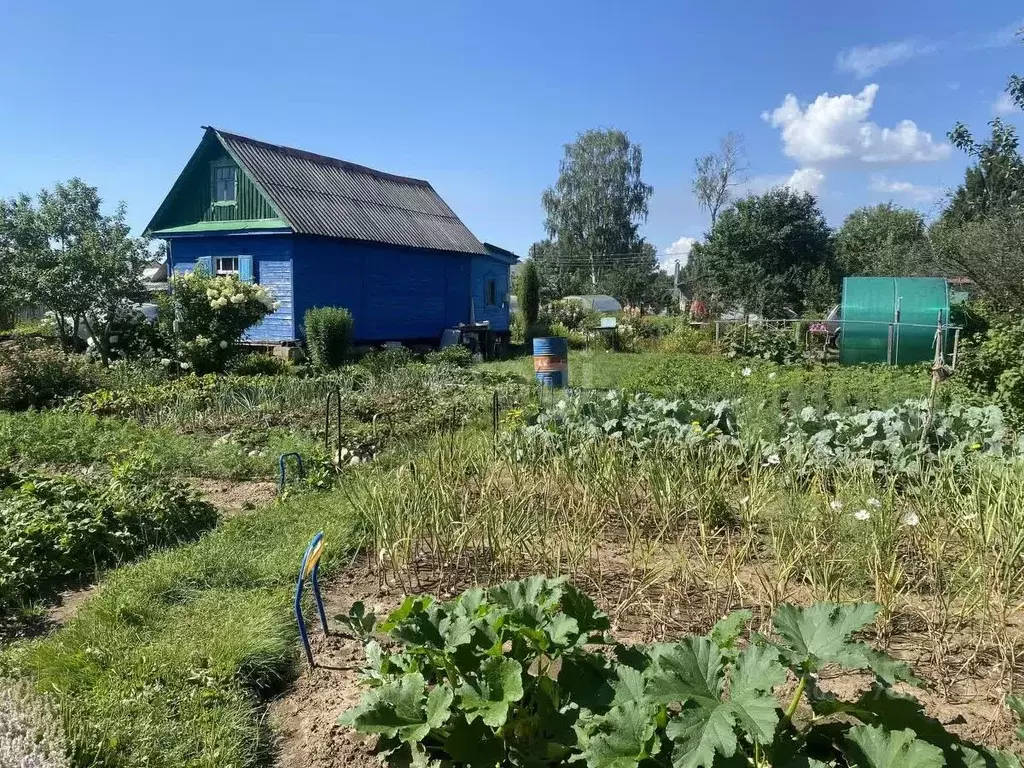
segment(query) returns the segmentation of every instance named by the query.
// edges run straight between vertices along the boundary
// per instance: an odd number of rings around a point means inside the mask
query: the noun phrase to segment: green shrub
[[[266,290],[258,284],[243,282],[236,276],[209,276],[201,268],[191,273],[173,276],[173,292],[161,303],[158,325],[163,338],[176,359],[168,360],[168,364],[177,364],[181,369],[202,373],[222,371],[246,331],[280,306]]]
[[[234,356],[227,364],[227,372],[232,374],[245,376],[266,375],[283,375],[290,372],[291,366],[287,361],[272,355],[256,353]]]
[[[568,327],[564,324],[556,321],[551,323],[547,329],[547,336],[566,338],[570,349],[583,349],[587,346],[586,341],[586,337],[583,332]]]
[[[155,548],[189,539],[216,523],[216,510],[184,487],[160,478],[151,462],[147,457],[133,456],[112,465],[109,475],[47,475],[25,472],[8,479],[0,493],[0,613],[24,604],[29,600],[48,596],[79,580],[93,576],[98,568],[106,568]]]
[[[360,359],[359,364],[375,375],[380,375],[408,365],[414,361],[414,356],[411,350],[403,346],[397,346],[371,350]]]
[[[912,695],[895,692],[892,685],[924,686],[906,665],[852,637],[873,625],[879,605],[818,603],[806,608],[783,604],[774,611],[771,632],[743,634],[754,614],[740,610],[720,620],[708,634],[650,646],[616,645],[607,634],[612,624],[588,597],[563,580],[536,576],[486,589],[473,589],[444,604],[429,596],[411,596],[381,624],[358,602],[345,621],[353,633],[365,639],[368,664],[363,681],[372,689],[339,722],[379,738],[378,749],[391,765],[510,765],[638,768],[645,765],[708,766],[734,762],[738,765],[812,764],[937,766],[960,764],[970,757],[980,763],[1017,765],[1014,756],[964,741],[930,718]],[[816,680],[827,667],[865,674],[873,680],[869,690],[849,698],[818,693]],[[802,703],[815,717],[792,717]],[[383,645],[372,637],[376,629],[389,638]]]
[[[346,309],[338,307],[318,307],[307,310],[304,321],[306,345],[313,367],[321,370],[338,367],[348,358],[352,346],[353,324],[351,313]]]
[[[793,364],[803,361],[803,352],[791,328],[772,328],[764,326],[737,326],[730,331],[727,341],[728,347],[727,357],[757,358],[779,364]]]
[[[655,346],[657,351],[669,354],[677,354],[681,353],[710,355],[714,349],[714,341],[710,334],[704,329],[697,328],[684,323],[677,323],[675,327],[667,334],[657,339]]]
[[[472,354],[468,348],[460,344],[455,344],[440,350],[428,353],[425,357],[425,362],[434,365],[449,365],[457,367],[469,367],[472,363]]]
[[[1017,425],[1024,425],[1024,331],[1024,319],[1002,317],[992,321],[986,331],[974,335],[965,340],[958,365],[958,374],[967,388],[1000,405],[1011,422]]]
[[[62,399],[74,396],[93,390],[98,384],[98,372],[81,357],[69,355],[52,346],[28,346],[21,344],[7,344],[0,351],[0,409],[13,410],[37,409],[52,405]]]

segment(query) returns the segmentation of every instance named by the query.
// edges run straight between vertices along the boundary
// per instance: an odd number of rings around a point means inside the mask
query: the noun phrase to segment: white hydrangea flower
[[[163,367],[169,367],[171,363],[171,360],[167,358],[162,358],[160,362]]]
[[[190,365],[189,363],[185,362],[181,362],[179,367],[183,370],[189,370],[191,366]]]
[[[861,509],[853,513],[854,518],[859,521],[866,521],[870,519],[871,515],[869,511],[865,509]]]
[[[233,303],[238,304],[244,303],[246,299],[243,295],[239,293],[234,293],[231,297],[230,301]]]

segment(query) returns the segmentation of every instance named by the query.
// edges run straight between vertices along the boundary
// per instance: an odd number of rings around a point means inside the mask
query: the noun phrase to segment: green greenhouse
[[[849,277],[844,279],[841,309],[840,364],[875,363],[902,365],[933,361],[935,355],[936,333],[940,335],[942,347],[946,351],[952,346],[954,330],[950,324],[948,283],[944,278],[898,277]]]

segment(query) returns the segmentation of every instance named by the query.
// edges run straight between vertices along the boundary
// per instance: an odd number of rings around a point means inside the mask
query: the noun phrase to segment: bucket
[[[545,337],[533,339],[534,364],[536,381],[543,386],[559,388],[568,386],[568,348],[567,339],[563,337]]]

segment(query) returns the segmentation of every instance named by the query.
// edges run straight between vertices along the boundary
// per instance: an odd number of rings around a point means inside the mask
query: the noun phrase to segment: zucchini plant
[[[625,646],[609,638],[610,621],[585,594],[564,580],[537,576],[487,589],[473,589],[444,604],[428,596],[410,597],[382,623],[357,604],[343,622],[364,641],[368,663],[362,679],[371,690],[339,722],[380,737],[379,749],[390,765],[549,766],[584,763],[591,768],[709,768],[713,766],[855,766],[866,768],[1022,768],[1016,756],[961,740],[927,715],[916,698],[895,691],[894,684],[922,685],[907,666],[853,638],[873,622],[877,606],[819,603],[806,608],[782,605],[773,617],[773,634],[741,636],[752,614],[738,611],[719,622],[709,634],[651,646]],[[828,667],[863,671],[873,677],[873,685],[854,699],[844,700],[818,688],[819,674]],[[1024,703],[1014,700],[1009,704],[1024,713]]]

